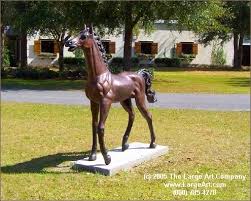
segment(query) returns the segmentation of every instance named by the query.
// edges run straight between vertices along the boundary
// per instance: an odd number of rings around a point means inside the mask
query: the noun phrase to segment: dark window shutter
[[[141,53],[141,43],[139,42],[135,42],[135,53]]]
[[[57,41],[55,39],[54,44],[54,53],[59,53],[59,49]]]
[[[181,43],[177,43],[176,46],[176,54],[177,56],[181,55],[182,51],[182,44]]]
[[[198,54],[198,44],[196,44],[194,43],[192,47],[192,53],[194,54]]]
[[[109,54],[115,54],[115,42],[109,42]]]
[[[151,46],[151,54],[158,54],[158,43],[152,43]]]
[[[41,53],[41,41],[39,40],[35,40],[34,43],[34,51],[36,55],[37,53],[37,55]]]

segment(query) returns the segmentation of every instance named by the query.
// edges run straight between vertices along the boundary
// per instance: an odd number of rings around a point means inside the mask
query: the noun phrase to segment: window
[[[176,46],[176,55],[180,56],[182,54],[198,54],[198,44],[191,42],[180,42],[182,43],[177,43]]]
[[[102,41],[102,43],[107,54],[108,52],[109,54],[109,41]]]
[[[146,54],[151,54],[151,46],[152,42],[141,42],[141,53]]]
[[[37,55],[41,55],[39,54],[44,53],[55,54],[59,52],[58,44],[55,40],[45,39],[41,39],[43,40],[38,40],[34,41],[34,51]]]
[[[52,40],[41,40],[41,52],[44,53],[54,53],[54,41]]]
[[[154,43],[151,41],[138,41],[140,42],[135,42],[135,53],[150,54],[157,54],[158,52],[158,43]]]
[[[115,52],[115,42],[111,42],[110,40],[102,40],[102,43],[107,54],[114,54]]]
[[[182,47],[182,53],[187,54],[192,54],[193,52],[193,43],[181,43]]]

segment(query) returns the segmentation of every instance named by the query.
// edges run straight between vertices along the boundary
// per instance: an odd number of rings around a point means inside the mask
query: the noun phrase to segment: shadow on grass
[[[29,161],[27,161],[12,165],[9,165],[1,167],[1,173],[13,174],[22,173],[47,173],[45,172],[54,173],[60,173],[60,171],[47,171],[44,169],[49,168],[56,168],[62,164],[62,163],[67,162],[79,160],[84,158],[88,156],[89,152],[72,152],[68,153],[59,153],[51,155],[39,157],[40,158],[35,158]],[[69,170],[69,165],[68,168]]]
[[[241,77],[237,77],[235,78],[230,78],[226,83],[232,86],[237,87],[250,87],[250,78],[246,77],[243,77],[239,78]]]

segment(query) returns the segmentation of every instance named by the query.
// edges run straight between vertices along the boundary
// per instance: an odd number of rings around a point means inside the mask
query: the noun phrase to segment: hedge
[[[124,61],[122,57],[113,57],[111,61],[111,65],[117,64],[118,65],[123,66]],[[139,63],[139,59],[136,57],[132,57],[131,60],[131,64],[133,65],[137,65]]]
[[[178,58],[156,58],[154,61],[154,62],[157,66],[158,67],[179,67],[181,64],[181,60]]]
[[[86,77],[87,73],[84,68],[66,69],[62,72],[55,71],[48,68],[31,67],[19,68],[13,68],[9,67],[7,68],[2,68],[1,70],[1,74],[2,78],[14,78],[31,79],[35,79],[33,80],[40,79],[52,79],[56,78],[71,79],[79,79],[85,77]]]
[[[69,65],[81,66],[85,66],[85,59],[83,58],[69,57],[64,57],[64,64]]]
[[[32,67],[18,68],[14,68],[8,67],[10,68],[4,68],[2,71],[2,72],[1,76],[4,78],[8,77],[9,78],[15,78],[32,79],[49,79],[56,78],[58,77],[58,73],[48,68],[36,68]]]

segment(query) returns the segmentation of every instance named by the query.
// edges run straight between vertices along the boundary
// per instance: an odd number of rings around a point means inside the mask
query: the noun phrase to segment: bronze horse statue
[[[147,122],[150,130],[151,137],[150,148],[156,148],[155,139],[155,134],[152,122],[152,117],[147,108],[145,102],[145,95],[147,98],[148,102],[152,103],[156,101],[155,92],[151,90],[151,84],[152,76],[148,71],[143,69],[138,72],[123,72],[119,74],[112,74],[109,70],[104,48],[99,37],[94,33],[92,25],[83,29],[77,37],[70,39],[69,35],[65,41],[65,46],[69,47],[68,51],[73,51],[78,48],[82,48],[83,49],[88,69],[88,76],[85,88],[85,92],[90,101],[92,116],[92,126],[93,140],[92,149],[89,158],[90,161],[96,160],[97,144],[97,133],[100,146],[100,149],[106,165],[107,165],[111,162],[111,158],[107,153],[104,140],[104,133],[105,123],[112,103],[119,102],[129,115],[128,125],[122,140],[122,151],[125,151],[129,146],[127,142],[134,120],[135,114],[132,105],[131,98],[135,98],[136,104],[139,110]],[[97,120],[99,115],[99,121]]]

